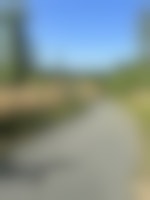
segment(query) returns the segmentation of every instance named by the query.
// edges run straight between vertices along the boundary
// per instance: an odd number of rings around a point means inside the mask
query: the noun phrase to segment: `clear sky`
[[[136,54],[137,46],[137,40],[136,36],[137,32],[137,21],[140,4],[137,0],[29,0],[28,5],[28,27],[30,40],[30,44],[32,47],[37,62],[44,66],[48,66],[50,63],[55,62],[59,59],[61,59],[65,62],[70,64],[71,67],[84,68],[88,68],[88,66],[98,66],[102,68],[107,65],[124,60],[133,56]]]

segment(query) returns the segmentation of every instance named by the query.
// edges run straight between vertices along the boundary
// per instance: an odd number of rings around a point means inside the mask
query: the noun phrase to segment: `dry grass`
[[[134,184],[134,190],[133,188],[134,192],[135,200],[150,200],[150,179],[144,178],[143,178],[139,180]]]

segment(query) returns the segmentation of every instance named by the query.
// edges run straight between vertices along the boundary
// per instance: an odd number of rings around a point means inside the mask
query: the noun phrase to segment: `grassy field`
[[[143,153],[144,167],[147,172],[150,173],[150,90],[146,89],[138,89],[140,90],[135,90],[132,94],[128,95],[125,99],[127,105],[137,119],[139,123],[140,131],[141,134],[140,137],[143,149]]]

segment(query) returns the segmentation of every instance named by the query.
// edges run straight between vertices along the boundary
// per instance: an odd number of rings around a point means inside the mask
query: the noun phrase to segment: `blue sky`
[[[79,68],[86,69],[90,66],[104,68],[117,62],[131,58],[137,53],[137,40],[136,36],[137,32],[137,20],[140,4],[137,0],[30,0],[28,3],[28,25],[30,44],[34,53],[34,57],[37,63],[46,67],[51,65],[49,63],[55,63],[59,59],[73,68]]]

